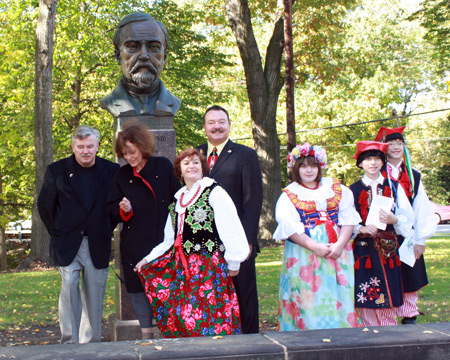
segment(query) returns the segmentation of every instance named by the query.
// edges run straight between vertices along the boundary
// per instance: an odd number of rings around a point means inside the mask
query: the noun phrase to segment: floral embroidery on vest
[[[186,217],[185,222],[190,225],[194,234],[201,230],[206,230],[213,233],[212,222],[214,218],[212,210],[207,200],[209,196],[211,189],[207,189],[199,198],[195,204],[195,206],[188,207],[186,211]]]
[[[214,213],[209,201],[209,195],[213,188],[217,186],[216,182],[209,187],[205,188],[203,192],[195,202],[187,207],[186,209],[182,239],[182,250],[185,255],[188,256],[192,254],[205,252],[212,256],[217,251],[224,253],[225,248],[219,237],[214,221]],[[170,207],[172,222],[177,217],[173,207]]]

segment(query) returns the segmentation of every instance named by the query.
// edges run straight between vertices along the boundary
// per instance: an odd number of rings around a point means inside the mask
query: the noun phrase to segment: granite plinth
[[[8,347],[0,349],[0,357],[31,360],[68,359],[86,360],[97,359],[119,360],[124,359],[286,359],[319,360],[325,359],[342,360],[362,359],[367,360],[391,359],[414,360],[446,360],[450,358],[450,323],[433,323],[435,324],[403,325],[387,327],[372,327],[365,333],[362,328],[322,330],[290,332],[272,332],[261,334],[226,336],[219,338],[207,337],[111,342],[107,342],[78,345],[53,345]]]

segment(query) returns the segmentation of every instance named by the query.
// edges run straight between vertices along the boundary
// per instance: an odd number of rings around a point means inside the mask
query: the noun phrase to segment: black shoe
[[[405,317],[401,320],[401,324],[411,324],[416,325],[417,323],[417,317],[415,316],[413,317]]]

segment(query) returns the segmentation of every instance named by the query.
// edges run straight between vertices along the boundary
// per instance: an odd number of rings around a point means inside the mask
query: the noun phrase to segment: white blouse
[[[277,241],[285,240],[295,233],[300,234],[305,232],[304,224],[302,223],[298,212],[294,205],[285,192],[280,195],[276,205],[275,214],[278,225],[272,237]],[[315,201],[317,211],[327,209],[327,199],[334,197],[335,193],[332,188],[333,182],[333,178],[322,178],[318,189],[315,190],[306,188],[295,182],[289,184],[286,188],[297,196],[300,200],[309,201]],[[354,206],[354,201],[353,194],[348,188],[341,184],[342,196],[338,206],[338,224],[342,226],[345,225],[355,225],[362,221]]]
[[[437,225],[434,219],[434,212],[431,204],[423,186],[422,180],[420,180],[418,191],[413,201],[412,207],[414,216],[414,240],[415,244],[425,246],[426,239],[432,237],[436,231]],[[398,178],[402,161],[396,167],[388,162],[388,166],[390,167],[394,178]]]
[[[216,186],[210,193],[209,198],[209,202],[214,212],[214,220],[220,238],[225,248],[224,257],[228,265],[228,270],[239,270],[241,264],[248,256],[250,251],[244,229],[238,216],[236,208],[231,198],[225,190],[221,186]],[[208,177],[202,179],[197,181],[189,191],[185,185],[175,195],[176,200],[175,211],[178,215],[177,218],[186,211],[187,207],[181,207],[179,199],[184,192],[183,202],[190,202],[194,204],[203,192],[205,188],[213,184],[214,180]],[[170,214],[169,213],[165,226],[164,241],[154,248],[145,258],[149,262],[162,255],[174,245],[174,231]],[[184,222],[178,224],[177,228],[184,226]]]

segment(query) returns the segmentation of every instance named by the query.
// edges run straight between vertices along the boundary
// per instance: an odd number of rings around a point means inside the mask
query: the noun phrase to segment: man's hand
[[[396,216],[391,212],[386,212],[386,211],[381,209],[379,213],[379,218],[382,223],[389,224],[397,224],[398,221]]]
[[[371,224],[367,226],[363,226],[359,229],[359,233],[364,234],[371,235],[369,236],[374,236],[376,235],[378,230],[375,226],[376,225]]]
[[[425,246],[421,245],[415,245],[414,248],[415,258],[418,259],[423,255],[425,250]]]

